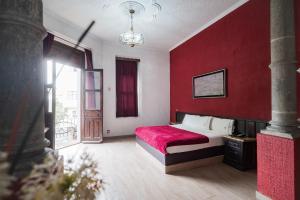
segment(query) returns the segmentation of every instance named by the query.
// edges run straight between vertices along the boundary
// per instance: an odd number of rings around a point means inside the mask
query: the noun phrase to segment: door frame
[[[50,127],[45,128],[49,128],[48,133],[49,138],[50,142],[50,148],[54,149],[56,150],[55,146],[56,134],[55,128],[56,116],[56,76],[56,63],[59,63],[54,59],[46,59],[45,66],[45,74],[44,78],[45,82],[44,86],[45,90],[45,106],[46,112],[44,112],[48,117],[49,123],[51,124]],[[83,74],[85,70],[84,68],[73,67],[80,69],[80,78],[81,84],[80,82],[81,87],[80,88],[80,121],[80,131],[83,131],[82,130],[82,115],[81,113],[83,112],[82,107],[82,98],[83,90],[82,86],[83,82]],[[46,83],[47,79],[47,61],[49,60],[53,61],[52,62],[52,84],[48,84]],[[48,93],[47,89],[53,90],[52,91],[52,113],[48,112],[49,99],[48,98],[49,93]],[[80,132],[78,136],[80,140],[76,143],[65,146],[57,149],[60,149],[71,146],[81,143],[81,132]],[[60,63],[64,66],[66,66],[62,63]],[[69,66],[72,67],[74,66]]]

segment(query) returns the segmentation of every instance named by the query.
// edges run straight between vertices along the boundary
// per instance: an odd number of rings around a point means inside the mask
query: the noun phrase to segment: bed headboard
[[[268,126],[268,122],[258,120],[254,120],[242,119],[232,118],[220,116],[214,116],[212,117],[216,117],[228,119],[233,119],[235,120],[234,124],[235,130],[234,129],[234,134],[244,134],[248,136],[249,137],[256,137],[256,134],[260,132],[261,130],[266,128]],[[211,115],[200,114],[181,112],[176,112],[176,122],[181,124],[184,118],[185,114],[197,115],[202,116],[213,116]]]

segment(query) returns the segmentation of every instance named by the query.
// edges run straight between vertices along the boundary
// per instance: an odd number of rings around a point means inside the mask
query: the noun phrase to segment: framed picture
[[[193,77],[193,98],[213,98],[226,97],[226,69],[221,69],[223,70],[220,70],[208,73]]]

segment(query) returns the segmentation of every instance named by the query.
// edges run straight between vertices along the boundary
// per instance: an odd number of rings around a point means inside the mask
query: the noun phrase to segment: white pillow
[[[211,130],[215,132],[221,133],[232,134],[234,127],[234,120],[230,119],[225,119],[213,117],[211,121]]]
[[[210,128],[211,118],[213,117],[205,116],[190,115],[186,114],[183,120],[182,124],[187,127],[194,129],[200,129],[209,130]]]
[[[200,128],[204,130],[210,130],[211,122],[212,117],[210,116],[199,116],[200,120],[199,119],[200,124]]]

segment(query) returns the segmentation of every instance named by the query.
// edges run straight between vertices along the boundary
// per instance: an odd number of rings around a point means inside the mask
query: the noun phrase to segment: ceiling
[[[136,31],[144,34],[145,42],[143,46],[151,49],[170,50],[190,37],[205,28],[213,22],[227,14],[231,11],[243,4],[247,0],[156,0],[162,6],[162,10],[159,14],[157,20],[153,20],[149,7],[150,7],[152,0],[135,0],[145,5],[146,9],[145,13],[134,18],[134,27]],[[93,20],[97,22],[91,31],[91,33],[106,41],[118,43],[119,39],[119,34],[129,29],[129,17],[124,14],[118,5],[126,0],[43,0],[45,11],[61,18],[65,21],[69,22],[83,29]]]

